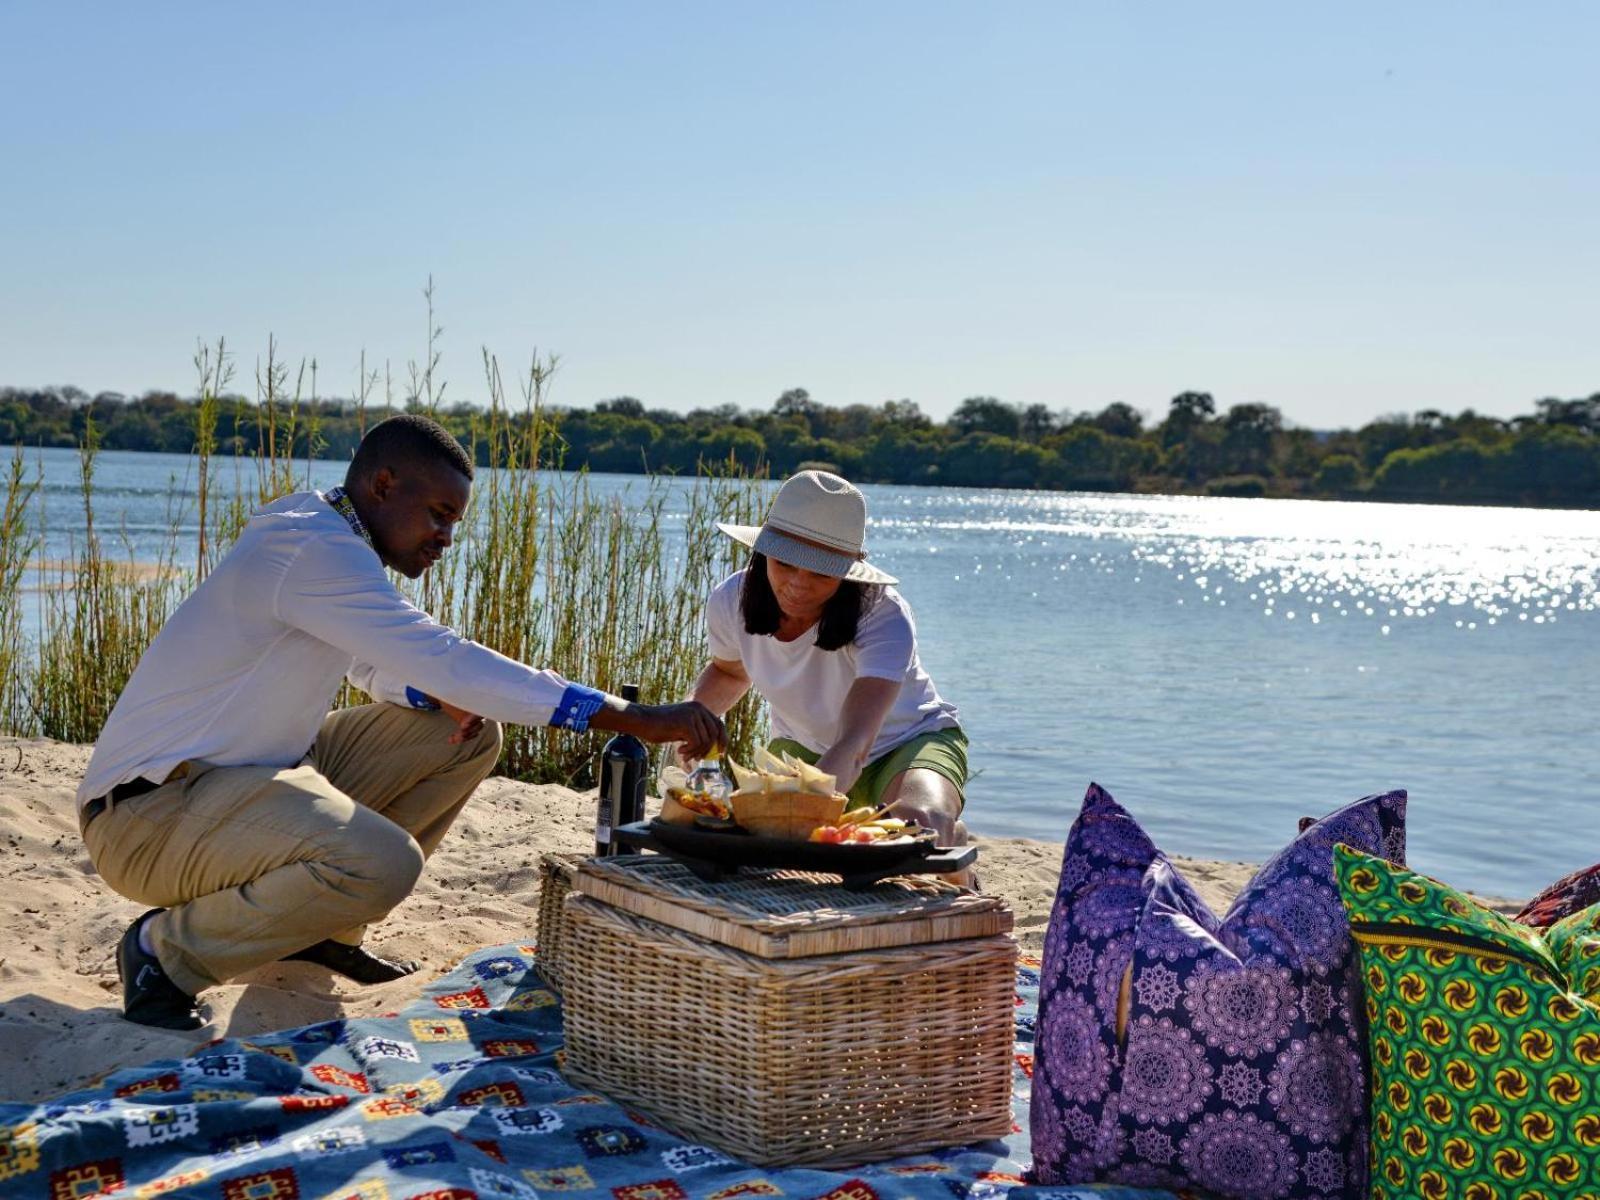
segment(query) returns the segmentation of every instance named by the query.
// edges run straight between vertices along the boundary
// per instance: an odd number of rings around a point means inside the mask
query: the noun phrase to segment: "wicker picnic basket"
[[[540,862],[541,881],[537,918],[537,942],[536,965],[542,977],[558,991],[562,990],[563,975],[562,958],[566,932],[563,904],[573,885],[583,854],[545,853]]]
[[[772,872],[765,885],[793,894],[786,913],[749,914],[774,902],[721,904],[702,895],[699,904],[674,906],[646,886],[628,904],[699,928],[700,934],[601,901],[587,891],[601,882],[623,892],[628,860],[585,865],[565,906],[566,1072],[581,1084],[629,1104],[670,1129],[755,1164],[838,1167],[1004,1136],[1010,1131],[1015,944],[1007,935],[1011,912],[994,897],[977,897],[934,881],[889,880],[875,899],[814,882],[814,920],[806,921],[796,872]],[[735,929],[749,946],[776,950],[773,958],[708,939]],[[753,897],[764,880],[747,877],[712,886]],[[951,921],[982,933],[939,941],[916,936],[952,929]],[[842,914],[828,899],[855,906]]]

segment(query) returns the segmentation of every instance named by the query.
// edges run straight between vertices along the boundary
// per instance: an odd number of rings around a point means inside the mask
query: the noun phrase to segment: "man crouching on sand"
[[[699,703],[641,707],[505,657],[437,623],[399,594],[383,568],[417,578],[439,560],[469,502],[473,465],[451,434],[426,417],[404,414],[379,423],[363,438],[340,489],[287,496],[255,512],[228,555],[171,617],[139,663],[104,727],[77,795],[82,835],[97,872],[118,893],[154,907],[131,924],[116,950],[126,1016],[142,1024],[181,1030],[200,1028],[196,992],[280,958],[312,961],[361,983],[387,982],[417,969],[416,963],[387,961],[362,949],[363,932],[411,893],[427,859],[498,757],[501,722],[626,731],[651,741],[684,741],[704,754],[725,740],[721,722]],[[330,713],[329,707],[346,677],[378,702]]]

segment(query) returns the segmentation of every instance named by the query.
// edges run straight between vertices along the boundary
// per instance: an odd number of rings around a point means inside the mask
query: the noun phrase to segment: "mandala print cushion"
[[[1542,932],[1504,919],[1443,884],[1342,846],[1337,853],[1338,877],[1363,967],[1373,1072],[1371,1197],[1482,1200],[1600,1197],[1600,905],[1575,913]]]
[[[1365,1044],[1355,957],[1333,876],[1332,846],[1341,841],[1403,861],[1405,793],[1364,798],[1312,825],[1260,870],[1220,922],[1127,812],[1098,786],[1091,786],[1067,841],[1061,879],[1046,938],[1031,1111],[1034,1183],[1057,1184],[1105,1180],[1138,1185],[1191,1188],[1239,1200],[1362,1195],[1365,1178]]]

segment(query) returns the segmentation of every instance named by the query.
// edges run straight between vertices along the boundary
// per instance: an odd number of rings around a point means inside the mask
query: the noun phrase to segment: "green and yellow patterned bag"
[[[1361,959],[1371,1058],[1371,1196],[1376,1200],[1421,1197],[1425,1200],[1600,1199],[1600,905],[1578,912],[1541,933],[1485,909],[1451,887],[1341,845],[1334,852],[1339,884]]]

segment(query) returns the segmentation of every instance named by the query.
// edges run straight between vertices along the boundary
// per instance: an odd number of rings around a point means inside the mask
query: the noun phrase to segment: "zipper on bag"
[[[1545,975],[1561,979],[1562,975],[1551,963],[1525,947],[1511,947],[1484,937],[1396,922],[1351,923],[1351,935],[1356,941],[1370,945],[1400,945],[1424,949],[1436,949],[1485,957],[1494,957],[1516,961]]]

